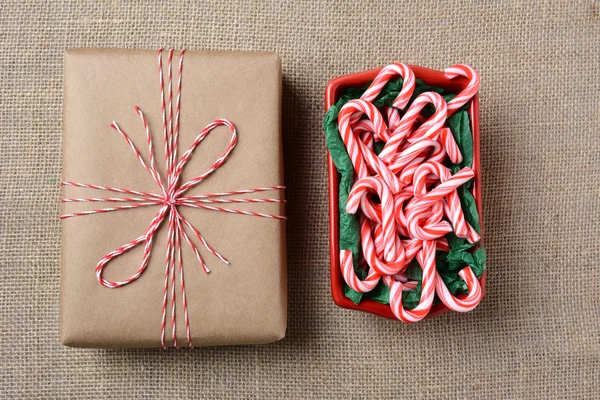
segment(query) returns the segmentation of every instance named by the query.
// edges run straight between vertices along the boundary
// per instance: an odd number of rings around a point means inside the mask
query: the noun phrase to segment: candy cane
[[[407,310],[403,308],[402,301],[402,293],[403,283],[396,281],[391,276],[385,276],[384,280],[390,287],[390,306],[393,313],[397,318],[407,323],[416,322],[422,319],[428,314],[433,302],[437,278],[435,267],[435,259],[436,241],[423,241],[422,248],[418,254],[417,259],[423,271],[422,287],[422,291],[419,304],[412,310]]]
[[[338,116],[338,122],[340,133],[355,167],[359,178],[366,176],[367,167],[363,164],[366,162],[377,174],[381,176],[384,182],[389,186],[393,193],[397,192],[401,189],[401,185],[398,179],[382,160],[378,157],[363,143],[357,139],[350,122],[353,115],[358,112],[365,114],[372,122],[375,129],[375,133],[381,137],[385,136],[386,127],[382,117],[378,109],[370,103],[359,99],[350,101],[343,106]]]
[[[465,298],[461,299],[452,295],[439,275],[436,281],[436,292],[443,303],[449,308],[458,312],[465,312],[470,311],[476,307],[483,297],[483,293],[477,277],[471,268],[472,267],[467,266],[457,273],[466,282],[469,292]]]
[[[435,135],[443,125],[447,114],[447,108],[445,100],[437,93],[433,92],[424,92],[415,99],[402,118],[398,126],[392,133],[390,137],[379,156],[383,161],[389,161],[393,157],[399,146],[410,134],[412,142],[422,137],[424,138],[433,139]],[[411,130],[421,111],[427,104],[433,104],[435,108],[435,113],[415,131],[411,135]]]
[[[380,275],[393,275],[402,271],[405,267],[405,255],[401,243],[396,244],[396,259],[391,262],[384,262],[378,257],[372,235],[372,231],[371,224],[367,218],[360,218],[361,232],[361,245],[364,257],[366,260],[368,265]]]
[[[352,252],[348,250],[340,250],[340,266],[342,271],[342,275],[347,284],[354,290],[362,293],[371,291],[376,287],[380,279],[380,275],[376,273],[374,269],[370,269],[365,280],[360,280],[354,270]]]
[[[385,250],[384,257],[386,261],[390,262],[396,258],[396,241],[398,240],[395,233],[394,208],[393,197],[388,187],[379,179],[371,177],[366,177],[357,181],[350,192],[346,208],[346,212],[350,214],[356,213],[361,200],[369,192],[377,194],[381,200],[381,205],[383,233],[385,244]]]
[[[402,244],[405,250],[406,260],[407,266],[422,248],[423,240],[419,239],[410,239],[408,240],[402,240]],[[447,252],[449,252],[450,248],[447,239],[443,238],[438,238],[436,241],[436,250]]]
[[[443,97],[437,93],[433,92],[426,92],[427,98],[422,101],[430,100],[428,101],[435,106],[435,113],[418,127],[407,139],[409,142],[413,142],[421,138],[435,139],[445,121],[447,113],[447,105]],[[416,119],[420,118],[420,114],[417,114]]]
[[[411,144],[399,153],[395,154],[390,161],[390,169],[396,174],[402,171],[404,167],[408,165],[412,161],[419,156],[432,149],[433,153],[432,157],[438,154],[442,154],[442,158],[445,153],[442,148],[441,144],[439,142],[431,140],[422,140]]]
[[[370,133],[374,140],[381,141],[387,141],[389,137],[389,129],[376,129],[372,121],[368,119],[362,119],[357,122],[353,124],[351,120],[351,126],[353,126],[353,132],[360,134],[366,133]],[[358,115],[362,115],[359,112]],[[385,128],[385,121],[384,126]]]
[[[450,129],[448,128],[442,128],[439,139],[440,143],[444,146],[446,152],[449,158],[452,163],[457,164],[461,163],[463,159],[459,148]]]
[[[432,161],[428,161],[417,168],[414,177],[414,191],[415,197],[420,198],[426,195],[426,183],[425,179],[429,176],[434,175],[442,182],[446,182],[451,176],[450,171],[440,163]],[[458,237],[465,238],[469,237],[469,229],[465,220],[458,194],[455,190],[449,192],[445,199],[445,204],[446,214],[452,223],[455,233]]]
[[[376,252],[377,259],[384,259],[385,244],[382,225],[378,223],[372,221],[370,225]],[[396,255],[396,259],[393,261],[396,263],[404,263],[401,269],[402,272],[408,265],[406,262],[404,248],[401,241],[397,237],[395,243]]]
[[[423,208],[427,208],[436,202],[447,196],[448,194],[474,177],[474,172],[470,167],[466,167],[453,175],[420,198],[414,198],[406,205],[407,211],[415,207]]]
[[[399,179],[402,184],[408,185],[412,183],[413,179],[414,173],[417,167],[422,164],[426,159],[427,161],[427,156],[420,156],[412,160],[408,165],[406,165],[399,175]]]
[[[467,240],[472,244],[474,244],[480,241],[481,239],[480,235],[479,234],[471,225],[467,224],[468,233]]]
[[[444,210],[442,201],[433,203],[433,207],[429,208],[416,207],[409,210],[406,218],[408,230],[411,236],[422,240],[426,240],[430,241],[435,240],[447,234],[452,231],[452,228],[448,222],[442,220]]]
[[[393,275],[393,279],[397,281],[402,283],[402,291],[408,291],[415,290],[418,284],[418,281],[409,281],[407,277],[403,274],[399,274]]]
[[[411,186],[406,187],[400,192],[394,195],[394,214],[396,225],[397,232],[401,235],[405,237],[409,236],[407,229],[406,218],[403,207],[404,203],[409,200],[413,197],[413,187]]]
[[[441,162],[443,161],[446,155],[446,152],[443,146],[442,147],[438,141],[430,141],[434,143],[432,146],[432,153],[427,157],[422,154],[410,161],[401,171],[399,177],[400,182],[405,185],[411,184],[414,178],[414,174],[416,170],[421,164],[427,160]],[[396,170],[400,165],[393,164],[392,169]],[[426,143],[429,141],[421,140],[414,144],[425,142]],[[408,145],[412,145],[409,142]],[[408,147],[404,148],[407,149]]]
[[[469,180],[474,176],[473,170],[467,167],[452,176],[445,176],[444,167],[437,163],[429,162],[419,167],[422,171],[419,175],[419,185],[415,185],[415,196],[423,195],[420,197],[415,197],[405,207],[407,215],[407,226],[411,234],[418,238],[431,240],[438,234],[449,227],[449,225],[440,224],[434,226],[430,229],[423,229],[420,223],[423,219],[427,217],[427,213],[431,207],[453,192],[456,193],[455,189]],[[443,176],[442,181],[439,185],[426,194],[419,193],[420,181],[423,175],[431,172],[438,173]],[[460,207],[460,202],[452,204],[453,210],[450,216],[451,220],[459,226],[459,212],[455,209]],[[464,234],[464,230],[461,230],[460,234]]]
[[[366,177],[368,174],[367,166],[364,159],[361,148],[360,141],[350,126],[349,121],[350,115],[343,119],[343,115],[339,115],[338,122],[340,134],[345,145],[358,178]]]
[[[370,120],[360,120],[354,125],[353,130],[354,134],[358,136],[362,142],[366,145],[369,150],[373,151],[374,142],[376,134],[375,133],[375,128]]]
[[[414,92],[416,84],[416,79],[413,71],[407,65],[394,62],[381,70],[361,97],[364,101],[372,102],[375,100],[385,85],[393,78],[399,76],[403,78],[403,86],[400,92],[394,101],[393,106],[400,109],[404,109],[410,100]]]
[[[387,119],[388,131],[392,132],[397,129],[398,126],[401,120],[401,116],[400,113],[397,108],[385,106],[383,109],[386,115]],[[381,139],[387,142],[389,139],[389,137],[385,138]]]
[[[449,80],[459,76],[465,76],[469,81],[465,89],[464,89],[447,104],[447,115],[448,117],[453,114],[465,104],[478,92],[480,84],[480,78],[477,72],[470,66],[462,64],[458,64],[445,69],[445,75]]]

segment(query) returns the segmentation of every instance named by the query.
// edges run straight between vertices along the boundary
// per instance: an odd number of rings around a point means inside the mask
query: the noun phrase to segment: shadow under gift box
[[[363,299],[357,305],[344,295],[345,282],[340,269],[339,226],[339,190],[340,176],[331,157],[328,152],[328,178],[330,213],[330,275],[332,296],[335,303],[342,308],[364,311],[392,319],[396,319],[388,305],[379,303],[370,299]],[[481,227],[481,245],[483,241],[483,227],[481,189],[479,118],[479,98],[477,93],[469,105],[468,112],[473,135],[474,149],[473,167],[475,174],[474,183],[471,191],[476,201]],[[348,88],[362,88],[375,78],[382,68],[371,70],[343,76],[335,78],[328,83],[325,94],[325,106],[326,112]],[[453,93],[457,93],[464,89],[468,82],[466,78],[447,79],[443,72],[417,66],[409,65],[417,78],[432,86],[436,86]],[[433,305],[426,318],[432,318],[450,310],[442,303]],[[486,271],[484,271],[479,281],[484,295],[485,293]],[[459,298],[463,298],[467,295],[458,295]],[[477,249],[479,245],[474,247],[473,251]]]

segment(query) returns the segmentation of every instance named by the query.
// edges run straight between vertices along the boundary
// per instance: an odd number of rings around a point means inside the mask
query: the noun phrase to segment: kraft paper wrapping
[[[157,53],[149,50],[79,49],[67,51],[65,58],[63,142],[63,180],[159,193],[156,183],[139,162],[124,140],[110,125],[114,120],[129,136],[148,162],[148,152],[144,129],[133,105],[139,106],[146,116],[153,136],[157,166],[164,180],[164,152]],[[196,240],[200,252],[212,273],[205,274],[190,247],[182,241],[185,282],[193,346],[267,343],[283,338],[286,329],[287,301],[285,221],[190,208],[180,206],[179,210],[202,234],[211,246],[230,260],[229,266],[211,254]],[[149,265],[139,280],[114,290],[100,285],[95,274],[96,263],[106,254],[145,233],[159,206],[70,218],[63,221],[62,229],[60,341],[65,345],[83,347],[160,347],[167,225],[163,224],[156,236]],[[187,52],[184,57],[179,146],[179,157],[188,148],[203,127],[218,117],[235,123],[239,142],[224,165],[186,194],[193,195],[278,185],[284,185],[281,143],[281,64],[277,54],[252,52]],[[223,153],[231,138],[228,127],[218,127],[198,146],[183,172],[181,182],[185,182],[202,173]],[[110,262],[104,273],[106,280],[123,280],[135,273],[141,264],[143,249],[141,245]],[[116,193],[64,186],[62,197],[119,197]],[[180,345],[187,344],[179,281],[176,277],[177,337]],[[284,215],[284,204],[229,204],[237,209]],[[116,203],[70,203],[62,206],[62,213],[112,207]],[[233,196],[235,197],[284,198],[282,190]],[[173,56],[173,87],[175,92],[179,51]],[[167,344],[172,345],[169,305],[167,316]],[[163,71],[167,79],[167,52],[163,52]]]

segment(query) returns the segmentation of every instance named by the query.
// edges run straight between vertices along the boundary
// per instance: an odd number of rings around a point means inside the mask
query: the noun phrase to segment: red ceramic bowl
[[[330,209],[330,273],[332,297],[337,305],[344,308],[363,311],[392,319],[396,319],[389,306],[364,298],[358,305],[354,303],[344,295],[344,288],[345,284],[340,270],[339,249],[339,213],[338,192],[340,176],[329,154],[328,155],[328,178]],[[469,111],[474,141],[474,157],[473,166],[475,173],[475,179],[472,189],[473,195],[476,200],[482,230],[481,234],[483,243],[483,229],[481,189],[480,152],[479,123],[479,99],[477,94],[472,100]],[[381,68],[343,76],[331,80],[326,87],[325,98],[325,106],[326,110],[337,101],[340,95],[347,89],[353,87],[358,88],[363,87],[377,75]],[[458,93],[467,86],[467,78],[447,79],[443,72],[417,66],[410,65],[417,78],[430,85],[440,87],[451,92]],[[433,306],[430,312],[426,318],[434,317],[450,310],[442,303]],[[485,294],[485,285],[486,271],[479,280],[483,291]]]

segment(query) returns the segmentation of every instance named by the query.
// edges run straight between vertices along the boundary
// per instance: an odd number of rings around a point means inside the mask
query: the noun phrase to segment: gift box
[[[196,52],[101,49],[68,50],[65,57],[64,104],[60,343],[78,347],[149,347],[260,344],[278,340],[285,336],[287,305],[285,218],[281,137],[281,64],[277,54],[262,52]]]
[[[328,178],[330,221],[330,278],[332,298],[339,307],[366,312],[392,319],[397,319],[388,305],[368,298],[362,298],[359,303],[355,303],[345,294],[348,287],[344,280],[340,266],[340,179],[340,175],[330,154],[328,151]],[[478,228],[481,239],[475,246],[468,250],[472,254],[482,247],[483,241],[483,230],[481,184],[479,123],[479,97],[476,93],[468,104],[467,112],[473,141],[472,167],[474,172],[474,177],[469,191],[473,196],[478,216]],[[381,72],[382,68],[370,70],[338,77],[328,83],[325,93],[325,110],[328,111],[350,89],[366,88]],[[434,87],[443,90],[445,94],[458,93],[466,89],[470,81],[463,77],[455,77],[451,79],[442,72],[410,64],[409,68],[414,72],[414,77],[427,87]],[[424,318],[430,318],[449,311],[448,307],[441,302],[436,302]],[[483,274],[478,278],[482,297],[485,293],[486,279],[485,260],[483,260]],[[459,294],[458,299],[465,299],[465,295]]]

